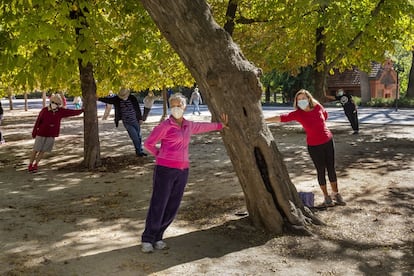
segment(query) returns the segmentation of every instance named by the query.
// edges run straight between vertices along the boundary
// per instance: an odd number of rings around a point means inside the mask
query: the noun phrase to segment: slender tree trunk
[[[285,228],[307,230],[304,226],[306,221],[305,217],[314,218],[313,222],[319,222],[308,209],[304,208],[295,187],[291,181],[285,164],[272,135],[264,122],[260,100],[262,93],[262,87],[259,78],[261,71],[248,61],[226,31],[217,24],[212,17],[207,3],[203,0],[178,0],[174,1],[152,0],[142,0],[143,4],[163,34],[178,54],[192,74],[203,93],[204,99],[213,115],[217,117],[223,112],[229,115],[229,129],[223,130],[223,137],[225,146],[243,190],[250,219],[256,227],[262,227],[273,233],[282,233]]]
[[[99,135],[96,96],[96,83],[94,78],[93,67],[91,62],[84,64],[81,58],[79,58],[78,63],[80,78],[83,101],[84,117],[84,156],[83,165],[90,170],[95,168],[101,165]],[[88,24],[84,15],[84,14],[89,12],[86,7],[82,9],[73,8],[70,13],[70,18],[79,22],[81,27],[75,28],[77,44],[82,36],[81,32],[83,28],[88,29]],[[85,54],[87,50],[82,50],[80,54]]]
[[[46,91],[42,91],[42,106],[45,107],[46,107],[46,99],[47,95],[46,97]]]
[[[270,90],[270,86],[268,85],[266,86],[265,95],[265,101],[266,103],[270,103],[270,97],[271,95]],[[275,98],[275,103],[276,101],[276,96]]]
[[[235,17],[237,10],[238,4],[238,0],[229,0],[226,12],[226,23],[224,24],[224,28],[230,35],[231,36],[233,35],[235,24],[234,19],[235,21]]]
[[[9,87],[7,88],[9,103],[9,110],[13,110],[13,90]]]
[[[409,80],[408,85],[407,92],[406,96],[409,98],[414,98],[414,49],[412,52],[412,62],[409,74]]]
[[[24,92],[24,107],[25,111],[28,111],[28,96],[27,92]]]
[[[371,100],[371,95],[369,83],[369,77],[367,72],[364,72],[360,71],[360,80],[361,98],[361,103],[364,104],[365,104]]]
[[[81,86],[83,100],[84,116],[84,158],[83,162],[85,167],[89,169],[93,169],[101,165],[100,150],[99,134],[98,123],[97,111],[96,96],[96,85],[93,74],[93,65],[89,62],[85,67],[82,63],[82,60],[79,59],[79,66]]]
[[[326,46],[324,43],[324,27],[319,27],[316,31],[316,48],[315,63],[313,67],[314,69],[314,86],[315,90],[313,96],[317,99],[322,102],[326,101],[327,82],[326,59]]]
[[[167,104],[168,100],[167,93],[167,89],[165,86],[162,91],[163,103],[163,113],[161,118],[160,121],[164,121],[166,119],[167,115],[167,111],[168,107]]]

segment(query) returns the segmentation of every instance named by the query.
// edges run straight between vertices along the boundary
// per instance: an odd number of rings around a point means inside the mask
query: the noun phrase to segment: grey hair
[[[175,93],[171,95],[169,99],[169,103],[171,106],[172,101],[178,101],[176,100],[180,101],[182,107],[185,108],[186,106],[187,99],[186,98],[183,94],[179,93]]]

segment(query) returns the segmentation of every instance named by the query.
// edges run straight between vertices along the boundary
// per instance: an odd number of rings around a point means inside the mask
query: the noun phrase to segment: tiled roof
[[[378,79],[381,75],[383,71],[383,69],[380,63],[374,62],[372,62],[371,65],[371,72],[369,74],[369,78],[373,78]]]
[[[359,70],[355,67],[355,68],[351,70],[347,70],[340,74],[338,70],[334,71],[334,75],[329,75],[327,79],[328,87],[344,87],[342,88],[360,86],[360,74]],[[376,62],[372,62],[371,65],[371,71],[368,76],[371,79],[379,79],[383,71],[381,64]]]

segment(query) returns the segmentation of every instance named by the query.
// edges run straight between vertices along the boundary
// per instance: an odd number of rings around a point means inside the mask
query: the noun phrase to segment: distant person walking
[[[32,136],[35,140],[34,146],[30,156],[28,171],[35,173],[37,172],[39,163],[43,157],[45,152],[51,152],[54,146],[55,138],[59,136],[60,131],[61,119],[66,117],[80,115],[83,111],[83,109],[79,110],[75,110],[63,108],[62,105],[63,102],[59,94],[53,94],[50,98],[49,106],[43,108],[40,112],[38,116],[32,131]]]
[[[0,103],[0,144],[4,144],[5,142],[5,140],[1,130],[1,125],[3,120],[4,110],[3,111],[1,100]]]
[[[99,101],[109,104],[114,105],[115,111],[115,117],[114,121],[117,128],[120,120],[121,120],[131,139],[134,145],[136,154],[139,157],[147,156],[147,154],[143,152],[142,146],[141,129],[140,125],[143,123],[140,107],[137,99],[135,96],[131,95],[129,90],[125,88],[122,88],[119,93],[119,94],[112,97],[106,97],[98,98]]]
[[[199,105],[202,104],[202,100],[201,95],[198,88],[196,87],[193,92],[191,96],[189,101],[190,105],[193,104],[193,115],[197,111],[199,115],[201,114],[200,110]]]
[[[343,89],[339,89],[336,94],[336,96],[327,96],[327,98],[339,101],[343,108],[346,116],[349,121],[354,132],[352,133],[355,135],[359,133],[359,126],[358,115],[357,106],[354,101],[351,94],[345,93]]]

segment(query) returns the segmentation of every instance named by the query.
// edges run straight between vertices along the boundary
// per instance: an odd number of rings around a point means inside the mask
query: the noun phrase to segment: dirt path
[[[153,158],[134,158],[132,145],[123,129],[115,130],[112,120],[99,122],[102,156],[106,166],[92,173],[80,170],[78,165],[82,158],[83,130],[81,117],[63,120],[61,136],[57,140],[54,152],[45,159],[38,174],[26,173],[27,161],[33,143],[30,134],[37,113],[12,113],[2,127],[8,144],[0,146],[0,275],[412,275],[414,271],[414,185],[414,126],[363,125],[360,136],[351,136],[347,124],[330,123],[330,127],[335,135],[339,184],[347,205],[316,212],[327,223],[327,227],[313,227],[315,235],[311,237],[284,236],[275,238],[253,228],[246,217],[237,214],[245,212],[243,194],[218,134],[195,136],[191,146],[192,166],[188,185],[179,215],[166,234],[170,249],[149,254],[140,253],[139,246],[151,189]],[[294,124],[270,126],[280,150],[283,154],[291,177],[298,190],[315,192],[317,203],[322,200],[313,167],[306,150],[302,129]],[[155,126],[153,122],[143,126],[143,137]]]

